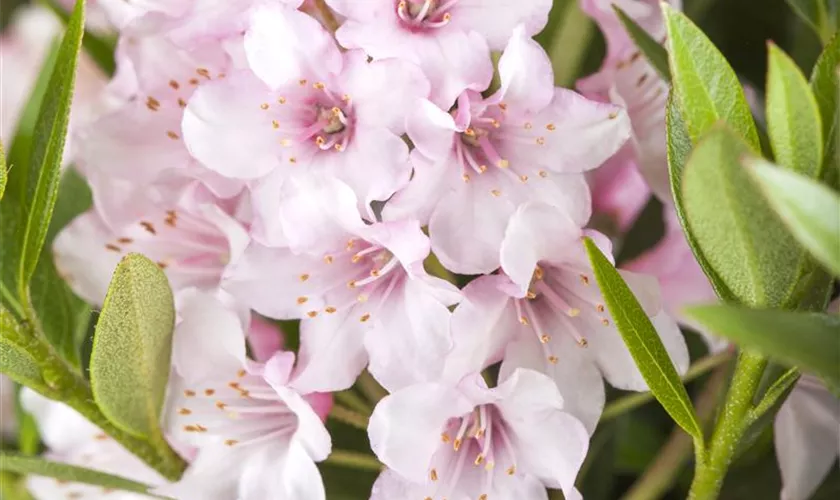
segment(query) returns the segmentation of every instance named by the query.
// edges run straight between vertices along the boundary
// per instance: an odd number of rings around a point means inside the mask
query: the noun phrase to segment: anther
[[[549,335],[545,334],[543,334],[540,338],[541,343],[546,344],[551,340],[551,337]]]
[[[193,412],[187,408],[182,408],[177,412],[181,415],[189,415]]]
[[[552,355],[548,357],[548,361],[553,364],[556,364],[558,361],[558,357],[554,355]]]
[[[191,390],[186,390],[185,389],[184,394],[186,397],[193,397],[196,395],[195,391]]]
[[[491,189],[491,193],[494,197],[498,197],[501,196],[501,191],[497,189],[493,189],[492,191]]]
[[[584,348],[588,346],[588,341],[584,338],[580,338],[577,343],[578,343],[579,346]]]
[[[602,325],[607,326],[611,325],[610,324],[609,320],[605,318],[602,318],[601,321]]]
[[[545,138],[541,136],[536,139],[536,144],[539,145],[544,145],[545,143]]]
[[[156,99],[153,97],[149,96],[147,99],[146,104],[147,108],[151,110],[152,111],[157,111],[160,107],[160,102]]]
[[[538,173],[540,177],[545,178],[548,176],[547,172],[543,170],[540,170]]]
[[[476,458],[473,464],[477,466],[482,464],[480,463],[483,463],[484,459],[485,458],[483,454],[479,453]]]
[[[228,446],[233,446],[237,444],[238,442],[237,440],[229,439],[224,441],[224,444]]]
[[[370,318],[370,314],[368,313],[366,313],[360,317],[360,322],[367,322]]]
[[[556,128],[556,126],[552,123],[550,123],[546,125],[546,129],[550,131],[554,131]]]
[[[432,468],[430,472],[430,479],[433,481],[437,481],[438,479],[438,475],[436,469]]]
[[[596,305],[596,310],[599,312],[603,312],[605,311],[605,307],[603,304],[600,304]]]
[[[267,103],[262,103],[260,106],[261,109],[264,110],[268,110],[269,108],[269,104]]]
[[[335,313],[337,310],[335,307],[329,306],[325,308],[325,312],[331,314]]]
[[[307,312],[307,316],[310,318],[313,318],[317,316],[318,312],[313,310],[314,311],[311,311]]]
[[[522,325],[527,326],[529,325],[529,321],[528,320],[525,316],[521,316],[519,319],[519,321]]]
[[[206,396],[211,396],[215,394],[215,390],[213,389],[206,389],[204,392]]]
[[[306,273],[299,275],[299,279],[302,283],[303,282],[307,281],[310,277],[310,275]]]

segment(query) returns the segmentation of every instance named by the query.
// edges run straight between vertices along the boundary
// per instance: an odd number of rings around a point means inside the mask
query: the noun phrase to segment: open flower
[[[428,95],[428,83],[418,68],[396,60],[369,62],[363,51],[352,51],[342,54],[329,34],[313,19],[300,12],[276,6],[265,6],[253,14],[254,21],[246,34],[245,47],[253,72],[242,71],[198,90],[188,106],[183,125],[186,141],[191,153],[212,170],[231,178],[254,179],[270,174],[282,178],[294,172],[310,170],[326,173],[342,180],[354,189],[359,199],[361,209],[368,213],[367,204],[374,200],[386,200],[409,180],[408,147],[400,137],[404,130],[404,116],[415,99]]]
[[[550,378],[530,370],[516,370],[497,387],[489,389],[480,375],[464,378],[459,384],[429,383],[413,385],[399,390],[380,401],[371,417],[369,432],[372,450],[389,469],[382,474],[374,486],[372,500],[389,500],[394,498],[513,499],[537,500],[546,498],[545,487],[560,488],[568,498],[581,498],[573,484],[588,448],[588,436],[583,425],[564,410],[563,399]]]
[[[407,120],[408,133],[416,147],[411,156],[414,169],[412,181],[385,206],[383,217],[397,219],[415,215],[428,224],[433,250],[447,269],[464,274],[487,273],[499,266],[498,252],[509,218],[520,204],[532,199],[561,205],[581,226],[588,220],[591,208],[589,190],[581,172],[597,167],[620,147],[629,135],[629,123],[623,111],[616,106],[589,101],[574,92],[554,87],[551,66],[545,52],[518,27],[500,60],[501,90],[487,99],[470,90],[459,97],[457,109],[450,115],[428,101],[421,101]]]
[[[117,475],[151,486],[159,486],[166,483],[165,479],[80,414],[63,403],[49,400],[29,389],[21,391],[21,401],[26,411],[33,416],[38,425],[39,434],[47,447],[46,459]],[[27,489],[38,500],[52,500],[60,498],[77,499],[148,500],[148,496],[79,483],[69,482],[33,475],[27,479]]]
[[[325,499],[324,488],[315,462],[325,459],[331,450],[330,438],[318,414],[305,396],[288,386],[294,362],[294,353],[278,351],[264,364],[246,359],[244,328],[241,317],[216,295],[188,289],[179,296],[179,321],[174,334],[173,357],[174,372],[167,409],[170,433],[198,448],[198,453],[179,482],[157,489],[157,493],[178,498],[262,500],[267,499]],[[314,402],[321,403],[317,395]]]
[[[502,49],[517,26],[521,25],[526,36],[532,36],[545,26],[552,1],[546,0],[376,0],[361,2],[353,0],[328,0],[329,6],[348,18],[335,35],[344,47],[362,49],[375,59],[402,59],[419,65],[432,83],[431,101],[447,110],[459,94],[466,90],[481,91],[489,84],[493,70],[489,57],[489,51]]]
[[[173,288],[177,290],[192,286],[212,289],[217,287],[228,264],[237,258],[247,245],[249,237],[242,225],[231,215],[235,210],[235,203],[208,201],[202,187],[194,183],[186,188],[172,193],[144,192],[142,199],[135,198],[127,213],[115,222],[106,219],[96,207],[79,216],[60,232],[53,245],[56,267],[72,289],[81,297],[93,304],[102,304],[113,272],[123,255],[132,252],[141,253],[153,260],[165,271]]]
[[[582,9],[597,22],[607,40],[607,55],[599,72],[579,81],[578,88],[588,97],[618,104],[626,108],[632,124],[633,140],[637,166],[653,192],[666,204],[672,203],[668,175],[666,149],[665,116],[668,86],[637,48],[618,18],[611,5],[616,4],[621,8],[656,40],[664,44],[666,31],[658,0],[581,0]],[[671,0],[671,4],[677,8],[681,6],[681,0]]]
[[[356,209],[357,201],[349,187],[330,177],[304,176],[287,179],[279,199],[283,200],[271,216],[279,227],[275,232],[287,238],[285,245],[273,248],[254,241],[227,276],[223,287],[239,300],[264,315],[275,318],[302,318],[300,369],[293,386],[309,391],[328,391],[349,387],[370,358],[370,370],[386,388],[396,388],[411,380],[431,379],[439,373],[443,355],[449,350],[449,306],[460,298],[457,289],[446,281],[426,275],[422,263],[429,253],[429,242],[417,222],[411,220],[365,224]]]
[[[507,275],[480,277],[463,289],[464,299],[453,315],[452,326],[454,347],[445,372],[461,373],[480,370],[489,364],[503,359],[502,376],[522,366],[545,373],[554,379],[566,401],[565,409],[580,419],[590,432],[594,430],[603,407],[605,397],[602,377],[619,389],[646,391],[647,386],[616,328],[596,282],[581,239],[584,234],[592,238],[605,254],[610,255],[609,242],[600,234],[581,230],[569,217],[558,209],[539,203],[528,203],[519,209],[510,222],[501,251],[502,268]],[[687,348],[675,322],[662,312],[658,287],[654,279],[622,271],[623,277],[653,321],[678,371],[683,374],[689,363]],[[486,332],[477,336],[476,330]]]

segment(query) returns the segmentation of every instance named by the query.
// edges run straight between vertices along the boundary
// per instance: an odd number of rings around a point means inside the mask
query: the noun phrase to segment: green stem
[[[689,495],[689,500],[712,500],[718,497],[727,470],[733,458],[747,425],[753,405],[753,401],[767,363],[766,359],[757,354],[745,351],[740,354],[725,403],[720,413],[706,456],[698,460],[694,478]]]
[[[604,422],[618,417],[655,399],[649,391],[643,393],[634,393],[616,400],[606,405],[601,417],[600,422]],[[729,360],[732,356],[731,351],[725,351],[717,354],[704,357],[692,365],[688,370],[683,378],[683,382],[689,382],[719,366]]]
[[[662,497],[673,485],[678,474],[687,462],[692,450],[692,438],[680,428],[676,427],[652,464],[626,494],[622,500],[649,500]],[[712,418],[726,380],[727,370],[722,367],[713,373],[696,400],[697,415],[701,425],[705,427]]]
[[[173,481],[179,479],[186,467],[186,462],[170,448],[161,435],[152,441],[133,436],[118,428],[105,417],[95,403],[89,384],[82,375],[57,354],[38,327],[37,318],[29,314],[30,319],[27,338],[21,340],[19,344],[39,365],[46,386],[37,388],[45,397],[62,402],[73,408],[95,425],[122,445],[128,450],[160,473],[164,477]]]
[[[337,402],[359,413],[369,417],[371,413],[371,409],[368,403],[351,388],[340,392],[334,393],[334,397]]]
[[[583,13],[577,1],[568,1],[565,6],[565,11],[548,50],[555,76],[555,84],[559,86],[568,86],[574,83],[585,55],[589,48],[589,43],[595,32],[595,26],[591,19]]]
[[[374,406],[384,397],[388,395],[388,393],[372,376],[369,372],[365,370],[360,375],[357,381],[358,388],[362,393],[370,402]]]
[[[383,466],[376,457],[369,454],[354,451],[344,450],[333,450],[324,463],[328,464],[364,470],[381,471]]]
[[[332,406],[332,409],[329,414],[329,417],[346,424],[361,430],[367,431],[368,423],[368,417],[337,404]]]

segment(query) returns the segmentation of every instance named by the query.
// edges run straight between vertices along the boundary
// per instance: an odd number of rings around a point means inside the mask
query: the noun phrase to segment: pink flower
[[[279,199],[283,200],[275,215],[287,239],[286,246],[274,248],[253,242],[229,274],[223,286],[239,300],[264,315],[276,318],[302,318],[299,370],[294,386],[305,391],[329,391],[349,387],[370,358],[370,370],[386,388],[396,388],[414,380],[428,380],[437,376],[442,365],[442,358],[449,348],[449,306],[460,298],[457,289],[447,282],[427,275],[421,264],[429,252],[429,242],[416,221],[385,222],[365,225],[356,209],[357,201],[349,187],[332,178],[309,176],[287,180]]]
[[[458,95],[467,90],[481,91],[489,84],[493,70],[489,57],[489,50],[502,50],[518,25],[522,25],[526,36],[532,36],[545,26],[552,1],[546,0],[372,0],[362,2],[351,0],[328,0],[329,6],[348,18],[335,35],[344,47],[362,49],[375,59],[398,58],[419,65],[432,83],[431,100],[444,109],[448,109]]]
[[[816,378],[808,375],[803,375],[777,414],[774,427],[776,455],[781,473],[782,481],[781,500],[805,500],[811,497],[840,455],[840,400],[835,396]]]
[[[708,333],[702,326],[686,317],[682,312],[684,307],[689,305],[716,302],[718,298],[706,276],[695,259],[686,239],[679,221],[673,208],[665,206],[665,235],[654,247],[632,261],[622,266],[626,270],[656,277],[662,291],[663,304],[667,312],[680,323],[698,331],[706,341],[711,351],[718,352],[726,348],[729,343]]]
[[[600,71],[578,82],[578,88],[589,97],[618,104],[626,108],[633,127],[633,144],[639,169],[654,193],[666,204],[672,203],[668,175],[666,152],[665,111],[668,87],[644,56],[640,53],[613,11],[612,4],[618,5],[655,39],[664,43],[666,32],[658,0],[581,0],[581,6],[599,25],[607,41],[607,54]],[[681,7],[681,0],[672,0],[671,4],[677,8]]]
[[[501,370],[502,376],[520,367],[533,369],[552,376],[564,397],[566,410],[581,420],[590,432],[594,431],[604,403],[603,377],[619,389],[643,391],[647,386],[617,330],[601,295],[581,241],[582,235],[590,236],[606,255],[610,256],[610,245],[604,236],[591,231],[583,232],[571,218],[556,208],[540,203],[531,203],[521,206],[511,220],[501,250],[502,268],[506,275],[480,277],[463,289],[464,299],[453,315],[452,327],[454,347],[444,373],[463,373],[480,370],[489,364],[504,359]],[[621,272],[653,321],[678,371],[682,373],[688,368],[689,358],[683,338],[675,322],[662,313],[658,287],[652,278]]]
[[[235,204],[209,201],[201,197],[206,194],[196,183],[173,193],[147,192],[132,201],[131,210],[115,222],[103,217],[98,206],[79,216],[60,232],[53,245],[56,267],[76,294],[93,304],[102,304],[113,270],[124,255],[131,252],[142,253],[163,268],[175,290],[190,286],[212,289],[217,287],[228,264],[239,256],[247,245],[249,237],[242,225],[231,215],[236,209]]]
[[[170,432],[198,448],[198,454],[178,483],[157,489],[156,493],[181,498],[262,500],[267,499],[325,499],[324,488],[315,462],[324,460],[331,451],[330,437],[317,413],[303,395],[288,386],[294,362],[294,353],[278,351],[265,364],[247,360],[245,352],[244,324],[241,317],[223,301],[210,293],[188,290],[179,297],[179,323],[176,327],[173,349],[174,372],[168,405]]]
[[[593,218],[592,224],[601,229],[610,236],[620,236],[625,234],[631,227],[649,200],[651,193],[646,182],[637,169],[633,148],[631,144],[625,144],[618,153],[609,159],[600,167],[590,172],[587,177],[592,190]]]
[[[499,63],[502,84],[500,91],[485,100],[476,92],[468,91],[459,97],[457,110],[450,115],[428,101],[421,101],[407,120],[408,133],[416,148],[411,155],[415,174],[408,186],[386,205],[383,214],[386,218],[419,217],[422,223],[428,221],[432,248],[446,268],[462,274],[488,273],[499,266],[498,252],[507,223],[517,206],[529,200],[540,200],[563,206],[582,226],[590,216],[589,191],[581,172],[597,167],[620,147],[629,136],[629,124],[624,113],[616,106],[588,101],[574,92],[554,87],[550,62],[541,48],[518,27]]]
[[[230,178],[254,179],[270,174],[279,182],[292,172],[306,170],[324,172],[340,179],[352,187],[359,197],[360,207],[373,218],[368,205],[372,200],[386,200],[409,180],[408,147],[400,137],[404,130],[404,116],[415,99],[428,94],[428,82],[416,67],[395,60],[372,62],[360,51],[341,53],[329,34],[314,19],[299,12],[275,6],[265,6],[253,13],[253,22],[245,37],[245,49],[254,72],[242,71],[200,89],[189,103],[183,125],[189,152],[211,169]]]
[[[530,370],[516,370],[497,387],[489,389],[480,375],[465,378],[458,384],[428,383],[413,385],[399,390],[381,400],[371,417],[369,428],[371,447],[381,461],[390,468],[379,477],[373,489],[371,500],[389,500],[394,498],[507,499],[546,499],[545,487],[561,488],[567,498],[581,498],[573,484],[588,447],[588,436],[584,426],[564,409],[563,399],[550,378]]]
[[[164,478],[74,410],[60,402],[49,400],[29,389],[21,391],[21,401],[24,407],[36,420],[41,438],[49,449],[43,458],[121,476],[151,486],[159,486],[167,483]],[[60,498],[107,498],[113,500],[147,500],[147,496],[128,492],[108,490],[100,487],[32,475],[27,480],[27,488],[38,500],[50,500]]]

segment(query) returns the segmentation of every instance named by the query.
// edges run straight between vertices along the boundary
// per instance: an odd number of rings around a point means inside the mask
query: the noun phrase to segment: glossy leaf
[[[663,3],[662,7],[668,32],[670,69],[672,82],[689,135],[694,143],[719,121],[724,121],[756,151],[761,151],[756,128],[740,82],[724,57],[700,29],[683,14]]]
[[[686,314],[716,334],[729,339],[743,346],[752,348],[785,365],[798,367],[804,371],[809,371],[820,376],[833,386],[840,387],[840,350],[836,349],[840,336],[840,317],[830,314],[753,309],[729,305],[692,306],[686,310]]]
[[[646,58],[664,81],[671,83],[671,77],[668,62],[668,54],[666,49],[619,7],[614,4],[613,7],[620,21],[639,50]]]
[[[769,43],[769,62],[767,102],[766,108],[768,132],[776,162],[786,168],[816,179],[820,173],[823,154],[823,140],[820,114],[814,97],[805,78],[792,59],[774,44]]]
[[[127,432],[140,437],[156,437],[160,434],[159,423],[170,367],[172,336],[175,317],[173,296],[166,277],[158,265],[140,254],[128,254],[115,269],[96,327],[90,365],[91,388],[97,404],[109,420]]]
[[[790,290],[796,286],[804,253],[798,245],[788,237],[786,230],[774,215],[747,171],[741,164],[741,158],[749,155],[749,147],[723,125],[710,132],[695,148],[685,168],[682,185],[684,208],[689,230],[712,271],[739,302],[755,306],[779,306],[799,299],[790,297]]]
[[[22,455],[6,452],[0,452],[0,470],[25,475],[34,475],[48,477],[64,482],[82,483],[97,486],[104,488],[143,494],[148,494],[151,487],[132,480],[98,471],[59,462],[48,461],[41,458]]]
[[[58,50],[57,58],[35,126],[31,154],[25,175],[21,175],[28,205],[24,205],[22,212],[23,221],[21,237],[20,266],[18,270],[18,290],[24,295],[26,286],[34,271],[44,244],[58,191],[62,158],[69,119],[77,62],[84,30],[84,0],[79,0],[67,25],[67,29]]]
[[[823,132],[822,136],[825,143],[823,165],[821,171],[821,178],[827,181],[831,187],[837,188],[840,184],[840,158],[838,158],[838,141],[840,141],[840,77],[838,77],[837,69],[840,64],[840,35],[835,35],[827,45],[815,64],[810,81],[817,105],[820,111]]]
[[[763,160],[753,159],[748,164],[771,206],[785,224],[790,232],[804,247],[836,276],[840,276],[840,195],[829,188],[802,175],[779,168]]]
[[[699,442],[703,442],[703,435],[690,400],[680,377],[669,357],[667,352],[655,328],[637,300],[614,267],[588,237],[584,243],[599,286],[615,324],[652,393],[679,426]]]

